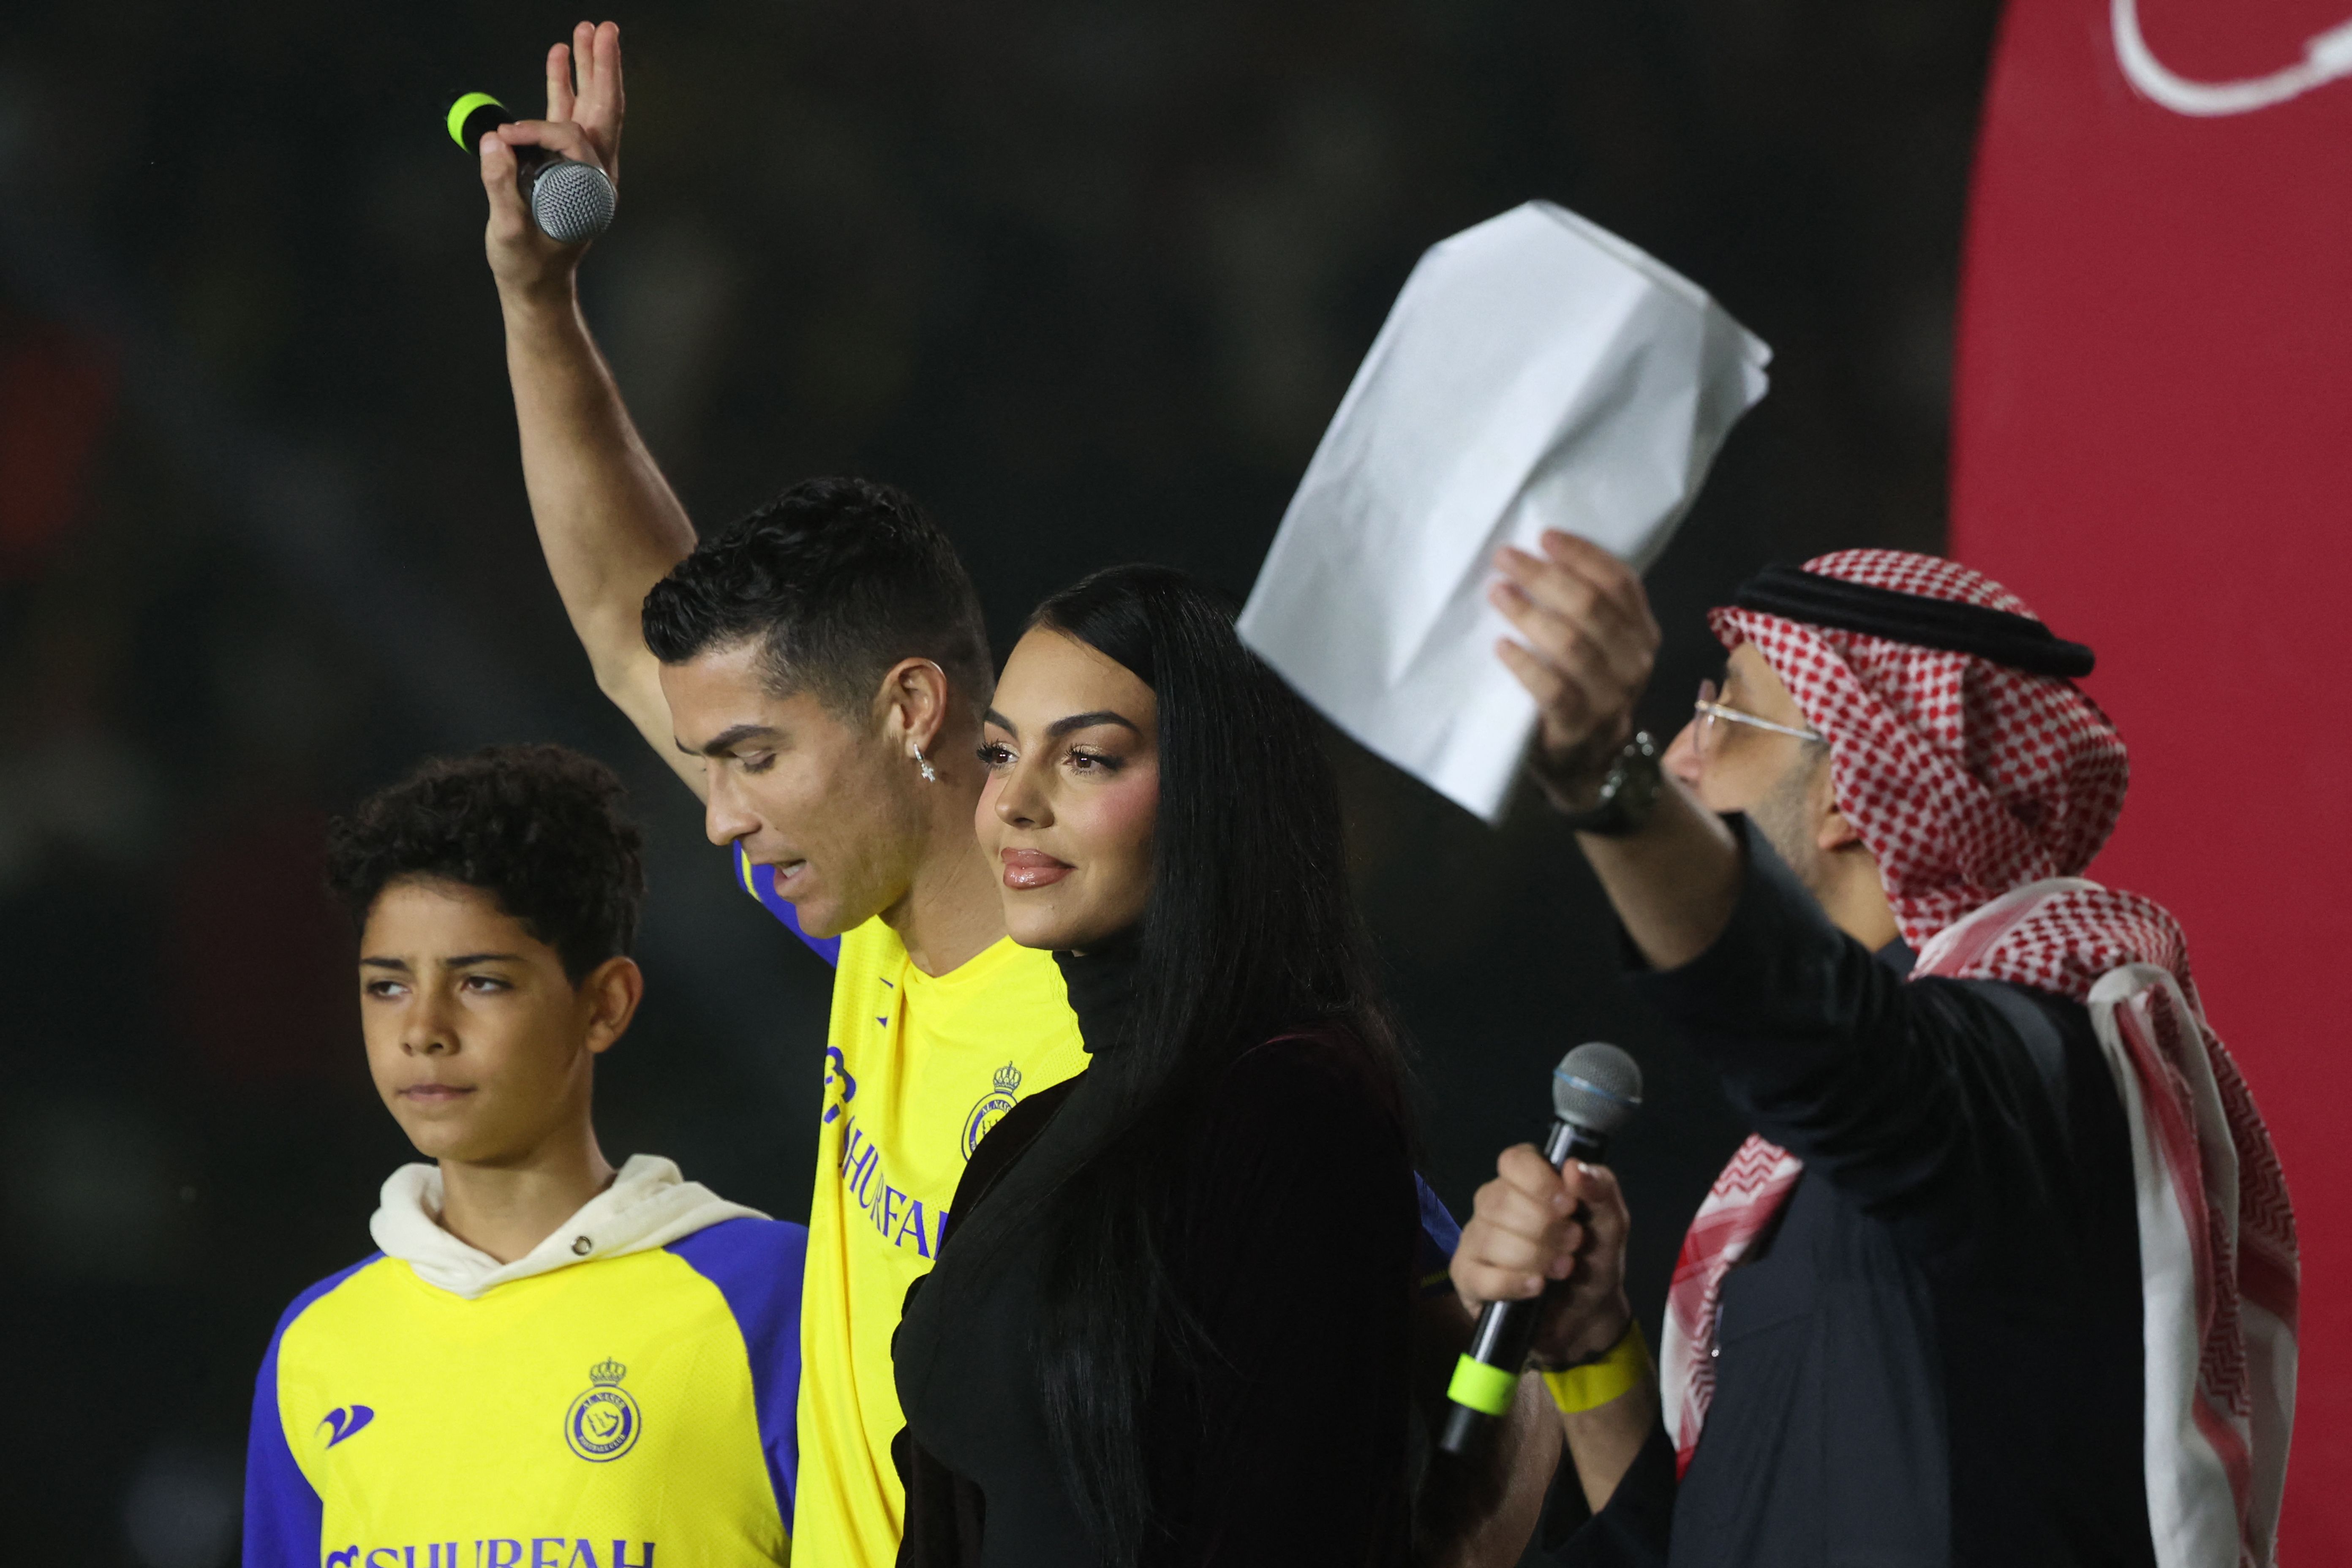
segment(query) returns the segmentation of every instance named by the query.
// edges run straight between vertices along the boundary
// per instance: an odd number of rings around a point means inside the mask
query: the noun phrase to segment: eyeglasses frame
[[[1714,700],[1717,683],[1711,680],[1702,680],[1699,696],[1694,705],[1695,717],[1701,721],[1711,719],[1738,723],[1803,741],[1827,744],[1827,738],[1814,730],[1786,725],[1741,710]],[[1697,734],[1704,736],[1705,727],[1703,723]]]

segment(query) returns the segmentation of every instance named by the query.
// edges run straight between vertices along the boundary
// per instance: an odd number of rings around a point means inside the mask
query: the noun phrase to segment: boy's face
[[[411,878],[388,884],[371,908],[361,939],[359,967],[362,1026],[372,1077],[388,1109],[419,1152],[430,1158],[490,1165],[524,1162],[550,1142],[588,1126],[593,1059],[625,1032],[642,990],[636,965],[625,956],[610,959],[573,986],[554,948],[536,940],[485,890],[436,879]]]

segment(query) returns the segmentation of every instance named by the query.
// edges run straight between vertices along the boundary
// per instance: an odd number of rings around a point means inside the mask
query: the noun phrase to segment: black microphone
[[[1591,1041],[1571,1049],[1553,1071],[1552,1095],[1556,1118],[1544,1146],[1544,1156],[1556,1171],[1571,1159],[1590,1163],[1602,1163],[1609,1137],[1641,1106],[1642,1076],[1637,1063],[1619,1047]],[[1490,1300],[1480,1312],[1469,1350],[1460,1358],[1447,1392],[1453,1405],[1439,1446],[1446,1455],[1465,1454],[1487,1421],[1510,1410],[1544,1300]],[[1547,1285],[1546,1294],[1565,1281]]]
[[[563,244],[582,244],[599,237],[612,225],[618,195],[611,179],[597,166],[562,158],[538,147],[516,147],[519,187],[538,227],[549,237]],[[518,120],[489,94],[471,91],[456,100],[448,112],[446,123],[455,142],[467,152],[478,152],[482,137],[499,125]]]

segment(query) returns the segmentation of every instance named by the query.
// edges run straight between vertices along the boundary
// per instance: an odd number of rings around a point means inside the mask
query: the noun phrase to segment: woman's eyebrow
[[[983,713],[983,723],[994,726],[1003,730],[1018,740],[1019,734],[1018,727],[998,710],[992,708]]]
[[[1115,711],[1106,710],[1077,714],[1056,721],[1047,730],[1048,739],[1056,739],[1076,731],[1106,724],[1122,727],[1140,736],[1140,729],[1128,719]]]

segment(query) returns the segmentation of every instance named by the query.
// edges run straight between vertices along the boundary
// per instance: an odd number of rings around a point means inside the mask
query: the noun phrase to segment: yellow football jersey
[[[1017,1100],[1077,1075],[1088,1060],[1059,970],[1049,953],[1001,941],[946,975],[924,975],[896,936],[877,917],[832,942],[808,944],[836,963],[802,1308],[800,1457],[793,1535],[803,1562],[837,1568],[888,1568],[898,1553],[905,1500],[888,1448],[904,1424],[893,1376],[891,1344],[908,1287],[932,1265],[959,1178],[982,1136]],[[745,889],[798,933],[791,905],[774,895],[772,868],[749,865],[738,850],[738,871]]]
[[[247,1479],[245,1564],[257,1568],[729,1568],[789,1562],[797,1367],[793,1343],[803,1235],[801,1226],[747,1217],[719,1223],[667,1246],[509,1281],[470,1300],[425,1283],[405,1262],[378,1255],[305,1292],[286,1313],[258,1378]]]

